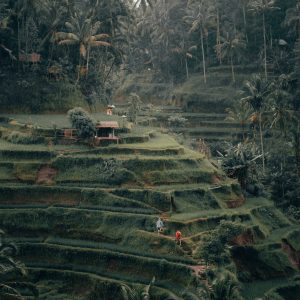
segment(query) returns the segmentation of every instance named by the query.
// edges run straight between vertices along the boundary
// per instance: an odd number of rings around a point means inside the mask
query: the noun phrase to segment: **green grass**
[[[294,230],[290,232],[285,236],[285,238],[289,244],[293,247],[295,251],[300,251],[300,230]]]
[[[47,296],[50,292],[51,299],[62,300],[66,299],[60,297],[62,292],[61,289],[57,290],[57,287],[64,286],[63,292],[68,292],[70,288],[70,283],[74,282],[75,290],[71,290],[71,295],[74,296],[74,292],[78,291],[86,291],[80,287],[86,287],[89,292],[93,291],[95,287],[99,288],[103,293],[101,296],[107,299],[112,296],[115,291],[120,287],[120,285],[125,283],[131,287],[138,288],[143,288],[145,287],[129,280],[127,282],[122,278],[111,278],[110,274],[104,274],[101,276],[87,272],[71,270],[54,270],[53,268],[39,267],[30,267],[29,269],[32,280],[37,283],[39,289],[42,293],[46,293],[45,300],[48,299]],[[180,299],[174,292],[166,289],[156,285],[151,288],[151,295],[153,300],[166,299],[170,298],[176,300]],[[122,300],[121,299],[113,297],[117,300]],[[92,283],[92,287],[90,290],[89,288]],[[149,281],[144,283],[148,285]],[[65,296],[69,297],[70,294]]]
[[[245,298],[245,300],[252,300],[258,298],[263,297],[264,294],[271,289],[275,288],[289,282],[289,279],[285,277],[282,278],[269,280],[259,281],[252,282],[243,284],[243,293],[242,293]]]
[[[36,126],[43,128],[53,128],[54,124],[58,128],[70,128],[71,126],[70,122],[66,114],[0,114],[0,117],[5,117],[13,119],[22,124],[28,124]],[[112,116],[109,116],[104,113],[91,113],[91,116],[97,121],[106,121],[110,120],[114,121],[118,121],[121,127],[123,123],[122,117],[116,115]]]
[[[154,275],[157,280],[162,282],[172,280],[179,285],[184,285],[189,281],[191,270],[182,264],[169,262],[165,260],[120,253],[114,251],[102,249],[98,249],[80,248],[72,246],[54,245],[45,243],[41,244],[31,244],[27,243],[20,246],[20,256],[23,260],[31,265],[66,266],[67,269],[70,264],[76,268],[87,271],[92,270],[101,273],[119,274],[134,278],[141,283],[150,281]],[[34,256],[34,262],[32,259]]]
[[[120,133],[124,137],[130,139],[130,143],[98,148],[91,148],[79,145],[50,147],[43,145],[14,145],[0,139],[1,160],[0,165],[0,226],[21,245],[23,256],[30,267],[40,268],[69,270],[102,276],[106,280],[148,283],[154,274],[157,278],[157,284],[171,290],[178,281],[181,287],[186,286],[192,278],[186,271],[184,264],[196,263],[188,256],[197,247],[201,234],[214,229],[222,220],[239,221],[255,232],[256,244],[252,246],[240,257],[243,268],[238,271],[247,271],[252,279],[262,278],[267,280],[274,277],[294,272],[286,255],[280,248],[281,239],[285,237],[298,249],[300,240],[296,228],[269,200],[262,198],[248,198],[243,206],[227,210],[227,202],[241,198],[241,191],[236,181],[226,178],[223,172],[214,166],[201,154],[185,148],[172,137],[162,132],[154,133],[152,128],[137,126],[129,133]],[[58,170],[55,186],[42,186],[24,183],[34,182],[38,168],[46,163]],[[115,174],[101,173],[101,164],[109,160],[115,160],[117,168]],[[155,230],[155,222],[162,211],[166,217],[164,233],[159,236]],[[177,229],[182,231],[184,239],[184,248],[175,247],[173,237]],[[59,292],[51,292],[47,287],[47,275],[41,283],[44,297],[55,297]],[[80,299],[81,295],[65,292],[58,296],[67,299]],[[58,281],[50,283],[55,291],[64,288],[66,283]],[[212,124],[211,115],[202,114],[188,114],[193,121],[199,117],[208,118]],[[223,122],[223,115],[215,115],[219,123]],[[170,195],[174,195],[175,206],[171,206]]]

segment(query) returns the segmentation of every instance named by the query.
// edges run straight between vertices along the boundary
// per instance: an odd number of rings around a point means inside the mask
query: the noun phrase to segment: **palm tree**
[[[225,119],[232,122],[236,122],[240,124],[242,128],[243,141],[247,140],[246,139],[246,133],[245,135],[246,130],[246,126],[249,121],[251,115],[251,111],[244,105],[241,105],[237,106],[232,107],[234,108],[229,108],[226,110],[228,114],[227,118]]]
[[[186,73],[186,77],[188,81],[189,78],[189,74],[188,59],[193,59],[193,51],[197,50],[197,46],[196,45],[189,47],[188,46],[184,40],[183,40],[178,47],[171,49],[171,53],[172,52],[179,54],[184,60],[185,67]]]
[[[249,6],[249,10],[259,15],[262,15],[263,26],[263,30],[264,50],[264,65],[265,77],[266,81],[268,77],[267,66],[267,56],[266,27],[266,23],[265,19],[266,15],[267,12],[281,9],[278,7],[274,6],[276,1],[277,0],[254,0],[250,2]]]
[[[246,14],[247,6],[249,5],[249,1],[251,0],[239,0],[242,10],[243,18],[244,27],[244,31],[246,39],[247,43],[248,42],[247,29],[247,19]]]
[[[269,96],[270,105],[271,111],[270,119],[269,124],[270,122],[270,128],[277,128],[283,133],[284,137],[287,137],[287,132],[288,128],[293,122],[295,117],[295,113],[292,107],[292,96],[287,92],[281,89],[275,89]]]
[[[101,27],[101,22],[98,21],[94,22],[93,20],[93,16],[89,16],[87,19],[84,14],[78,12],[71,16],[70,22],[66,22],[65,25],[68,31],[69,32],[56,32],[54,36],[55,42],[59,45],[79,45],[79,65],[81,69],[81,57],[86,61],[86,71],[88,71],[90,54],[91,48],[96,47],[108,47],[112,44],[106,41],[105,40],[110,36],[105,33],[98,33]],[[78,74],[78,80],[80,75],[80,68]]]
[[[288,8],[286,12],[286,16],[284,21],[284,25],[287,27],[290,27],[291,31],[290,29],[291,32],[296,34],[297,38],[300,37],[300,1],[298,1],[295,6],[296,7]]]
[[[24,43],[25,41],[25,52],[27,55],[28,49],[28,33],[29,33],[31,29],[28,23],[31,17],[35,16],[38,13],[41,6],[41,0],[18,0],[15,2],[14,9],[15,13],[16,13],[18,25],[18,54],[21,54],[22,39]]]
[[[265,158],[264,147],[262,127],[262,114],[266,104],[266,100],[270,92],[270,83],[264,79],[263,79],[258,75],[254,75],[251,80],[245,82],[244,86],[247,96],[241,99],[241,101],[247,103],[253,110],[257,115],[258,117],[260,140],[262,156],[263,168],[263,173],[265,173]]]
[[[204,79],[205,85],[207,81],[206,70],[206,63],[204,47],[204,37],[208,35],[208,29],[214,22],[215,18],[215,14],[214,14],[211,6],[208,6],[207,2],[203,0],[198,1],[200,2],[195,1],[191,1],[188,6],[187,10],[187,14],[184,19],[190,26],[190,33],[200,31],[201,50],[202,54],[203,72]]]
[[[9,23],[12,15],[12,11],[8,9],[9,7],[9,2],[10,1],[6,0],[1,3],[0,4],[0,48],[2,48],[9,56],[12,60],[16,60],[16,58],[13,54],[13,52],[11,49],[7,48],[7,39],[4,34],[4,38],[2,40],[2,31],[5,35],[5,33],[10,32],[10,36],[12,37],[12,31],[10,27],[9,29]]]
[[[24,264],[18,261],[13,258],[17,253],[17,247],[12,243],[7,243],[3,241],[4,232],[0,229],[0,299],[7,300],[25,300],[18,290],[18,288],[23,288],[30,290],[36,299],[38,296],[38,292],[34,285],[28,282],[21,281],[27,274],[27,272]]]
[[[44,25],[47,30],[45,35],[42,39],[41,43],[40,44],[40,48],[42,48],[46,42],[53,39],[58,28],[62,23],[63,18],[65,17],[67,12],[67,7],[63,4],[65,3],[60,1],[44,0],[41,5],[40,12],[41,23]]]
[[[234,274],[226,270],[221,270],[216,277],[212,282],[212,287],[213,291],[211,299],[216,300],[242,300],[243,298],[240,293],[240,287],[239,282]]]
[[[246,48],[246,43],[242,34],[239,33],[235,34],[232,30],[231,32],[227,32],[225,37],[221,37],[221,41],[219,45],[216,45],[217,52],[221,57],[223,59],[227,59],[230,61],[232,73],[232,80],[235,84],[235,82],[234,59],[235,57],[238,61],[240,59],[243,53]]]

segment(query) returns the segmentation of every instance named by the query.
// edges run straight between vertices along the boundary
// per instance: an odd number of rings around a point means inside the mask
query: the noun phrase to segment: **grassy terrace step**
[[[224,121],[200,121],[196,119],[191,121],[189,121],[187,125],[191,127],[195,127],[214,128],[241,128],[243,127],[240,123]],[[245,125],[244,127],[246,127]]]
[[[79,207],[90,207],[96,209],[110,208],[115,210],[130,209],[137,211],[140,209],[148,209],[148,212],[168,211],[170,207],[170,199],[168,193],[143,189],[111,189],[88,188],[68,187],[56,186],[12,185],[6,185],[4,186],[0,186],[0,192],[2,196],[0,200],[0,205],[61,205]]]
[[[70,123],[68,117],[64,114],[10,114],[6,114],[4,115],[0,115],[0,117],[3,117],[13,119],[22,124],[31,124],[39,126],[40,128],[44,128],[53,129],[54,124],[58,128],[69,128],[71,124]],[[91,113],[92,117],[97,121],[97,120],[106,121],[112,120],[112,117],[107,115],[103,113]],[[122,123],[122,118],[119,116],[114,115],[116,116],[113,116],[113,120],[118,121],[121,125]]]
[[[129,233],[138,230],[146,231],[152,234],[155,230],[155,217],[150,215],[102,211],[75,209],[55,207],[44,209],[31,207],[30,209],[19,208],[9,209],[0,209],[0,222],[1,228],[5,229],[11,236],[18,236],[27,232],[27,235],[33,237],[48,236],[52,234],[63,238],[88,240],[98,242],[108,242],[121,243]],[[250,222],[251,220],[249,213],[239,213],[235,214],[224,214],[219,216],[203,218],[198,218],[186,221],[180,221],[171,219],[167,221],[165,235],[173,236],[176,230],[180,229],[185,237],[193,235],[200,232],[215,228],[221,220],[241,220],[244,222]]]
[[[190,121],[198,120],[201,121],[224,121],[228,114],[205,113],[199,113],[185,112],[181,112],[180,115],[181,116],[189,120]],[[174,113],[164,112],[156,112],[158,113],[153,113],[150,115],[156,117],[158,121],[165,120],[166,120],[172,115],[174,115]],[[144,117],[149,116],[148,114],[146,115],[140,114]]]
[[[39,150],[36,151],[32,150],[18,150],[14,149],[8,150],[1,150],[0,148],[0,158],[1,160],[14,159],[27,159],[25,160],[33,159],[31,160],[41,159],[48,160],[52,158],[56,155],[55,153],[51,151]]]
[[[0,182],[20,180],[26,182],[35,182],[37,177],[38,172],[40,169],[44,164],[40,162],[33,161],[29,162],[17,162],[19,161],[11,162],[1,162],[0,160]]]
[[[172,130],[175,132],[182,132],[186,133],[190,135],[200,135],[202,134],[206,136],[224,136],[231,135],[242,134],[243,131],[240,129],[234,128],[236,129],[228,128],[208,128],[200,127],[196,128],[180,127],[171,127],[171,131]]]
[[[103,162],[108,159],[112,159],[117,161],[121,163],[123,167],[127,169],[132,170],[137,173],[140,173],[144,171],[159,170],[180,169],[184,168],[195,169],[199,168],[204,160],[204,157],[200,154],[195,154],[193,158],[189,155],[179,156],[145,156],[127,155],[117,156],[113,155],[109,156],[97,155],[93,154],[83,155],[82,154],[70,156],[71,155],[64,156],[60,156],[56,158],[52,161],[52,166],[56,168],[66,170],[64,169],[76,166],[87,168]],[[0,161],[0,166],[2,165]]]
[[[259,298],[265,294],[265,293],[271,289],[274,289],[279,288],[285,285],[286,284],[291,284],[292,282],[292,278],[288,278],[287,276],[283,276],[285,277],[268,280],[251,282],[247,282],[243,284],[244,288],[243,289],[243,293],[242,293],[245,299],[246,300],[252,300],[258,298]],[[291,299],[293,298],[288,298],[285,300]],[[298,293],[294,293],[295,296]],[[299,296],[299,291],[298,294]]]
[[[68,246],[45,244],[47,243],[33,244],[26,243],[20,245],[20,258],[31,266],[38,265],[51,266],[57,268],[78,270],[98,274],[105,274],[110,273],[111,276],[122,276],[133,279],[141,283],[148,282],[155,276],[157,280],[162,285],[167,284],[171,281],[175,282],[179,285],[184,286],[190,282],[191,278],[191,269],[182,264],[169,262],[163,259],[147,258],[129,254],[124,254],[108,250],[98,249],[81,248]]]
[[[188,169],[180,171],[181,170],[159,171],[155,171],[147,172],[143,174],[142,179],[146,182],[152,185],[180,184],[205,183],[213,183],[213,176],[217,174],[213,169],[205,171],[206,170],[191,170]]]
[[[77,300],[76,296],[80,299],[84,299],[86,295],[81,292],[92,291],[97,287],[102,291],[103,291],[104,297],[113,297],[112,291],[117,291],[124,282],[124,280],[118,280],[114,278],[110,278],[108,273],[104,277],[86,272],[80,272],[72,270],[66,270],[56,269],[49,267],[48,268],[42,267],[29,267],[29,275],[33,282],[35,282],[39,290],[41,297],[52,297],[56,299],[57,295],[61,296],[65,300]],[[180,300],[172,291],[155,286],[151,286],[151,295],[154,300],[164,299],[171,298],[169,299]],[[67,288],[71,281],[74,285],[74,289],[71,291]],[[139,284],[135,284],[135,282],[131,282],[130,285],[136,288],[141,286]],[[108,288],[108,285],[111,290],[104,290]],[[84,289],[81,287],[84,286]]]
[[[127,213],[100,211],[83,209],[51,207],[53,208],[41,209],[40,208],[20,209],[16,208],[12,209],[0,209],[0,227],[6,229],[9,234],[13,236],[18,236],[21,234],[34,237],[41,236],[48,236],[51,234],[57,235],[62,237],[83,239],[100,242],[121,242],[130,231],[139,229],[151,232],[155,231],[155,217],[150,215]]]
[[[138,247],[133,247],[126,243],[119,245],[107,243],[99,243],[81,240],[65,239],[50,237],[45,240],[47,244],[69,246],[82,248],[99,249],[103,249],[125,254],[129,254],[144,257],[154,258],[159,259],[165,259],[171,262],[176,262],[188,265],[192,265],[197,263],[193,259],[185,257],[183,255],[182,249],[179,247],[175,248],[173,244],[173,241],[169,241],[174,248],[174,252],[163,253],[157,252],[144,252],[145,248],[141,245]],[[165,239],[163,242],[161,236],[157,237],[156,233],[154,239],[161,244],[165,243]],[[146,240],[149,242],[154,245],[154,242],[150,240]],[[140,234],[149,234],[146,232],[142,232],[141,230]],[[25,243],[23,242],[19,240],[18,242]],[[26,242],[31,242],[27,240]]]
[[[286,216],[273,206],[260,206],[262,207],[253,208],[251,212],[251,213],[256,221],[260,226],[261,229],[265,234],[267,236],[273,231],[282,228],[291,226],[291,222],[288,220]]]
[[[157,233],[150,233],[143,231],[137,231],[128,235],[122,244],[107,243],[76,239],[70,239],[50,236],[48,237],[38,237],[34,238],[30,237],[17,237],[12,240],[18,244],[27,244],[25,243],[33,244],[46,242],[47,244],[56,245],[69,246],[81,248],[98,249],[107,250],[115,252],[149,258],[164,259],[170,262],[174,262],[189,265],[195,265],[196,261],[189,257],[185,257],[182,248],[175,245],[173,239],[166,239],[164,235],[157,235]],[[135,239],[138,235],[139,239]]]

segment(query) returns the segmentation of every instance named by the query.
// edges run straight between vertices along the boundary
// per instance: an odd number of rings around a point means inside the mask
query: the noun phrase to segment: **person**
[[[160,217],[159,217],[156,223],[156,229],[157,227],[158,234],[163,231],[164,224],[163,223],[163,222]]]
[[[175,239],[176,243],[180,245],[181,247],[181,241],[182,235],[180,231],[178,230],[177,230],[175,235]]]

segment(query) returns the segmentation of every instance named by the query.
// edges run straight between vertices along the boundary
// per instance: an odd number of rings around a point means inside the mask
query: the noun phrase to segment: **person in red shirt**
[[[176,243],[180,245],[181,247],[181,239],[182,235],[180,231],[178,230],[177,229],[175,236]]]

